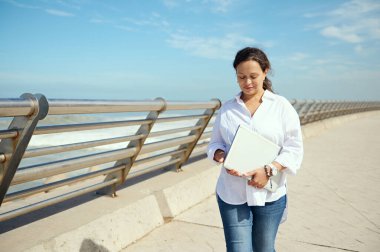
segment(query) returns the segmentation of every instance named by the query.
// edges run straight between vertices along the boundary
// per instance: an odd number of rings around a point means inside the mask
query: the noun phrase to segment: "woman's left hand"
[[[253,171],[245,173],[244,176],[248,177],[252,177],[251,178],[248,182],[248,184],[257,188],[263,188],[267,183],[269,179],[267,176],[267,175],[264,168],[260,168]]]

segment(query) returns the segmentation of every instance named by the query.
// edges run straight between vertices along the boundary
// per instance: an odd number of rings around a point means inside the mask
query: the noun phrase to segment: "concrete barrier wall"
[[[365,112],[361,113],[351,114],[343,116],[335,117],[315,122],[308,124],[302,126],[302,131],[304,139],[308,139],[307,138],[316,136],[325,130],[338,126],[341,124],[348,123],[353,120],[362,118],[363,117],[368,117],[374,114],[379,113],[380,113],[379,111],[372,111],[368,112]]]
[[[38,252],[43,251],[65,251],[69,252],[76,251],[118,251],[146,234],[163,223],[163,219],[157,202],[155,197],[151,195],[146,197],[131,204],[127,204],[124,208],[119,209],[114,212],[106,214],[78,228],[56,236],[33,247],[25,250]]]
[[[160,206],[161,212],[164,218],[172,218],[176,216],[185,210],[195,205],[215,192],[215,188],[216,182],[219,174],[219,170],[216,166],[215,168],[208,169],[187,179],[176,184],[159,191],[155,194],[157,199]],[[191,169],[191,166],[186,168]]]

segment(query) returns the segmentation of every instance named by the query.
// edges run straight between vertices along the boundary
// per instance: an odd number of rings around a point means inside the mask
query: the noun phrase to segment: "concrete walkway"
[[[305,139],[305,155],[302,168],[297,176],[289,178],[289,212],[288,221],[281,225],[276,244],[277,251],[327,251],[380,251],[380,171],[378,167],[380,163],[380,113],[373,113],[368,117],[363,117],[357,120],[347,122],[323,132],[317,137]],[[133,252],[144,251],[225,251],[223,231],[214,195],[177,216],[121,251]]]

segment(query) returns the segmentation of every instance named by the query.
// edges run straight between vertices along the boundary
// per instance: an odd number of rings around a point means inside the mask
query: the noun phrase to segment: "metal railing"
[[[301,125],[333,117],[349,114],[368,111],[376,110],[380,110],[380,101],[374,101],[373,102],[367,101],[360,102],[346,101],[332,101],[310,100],[291,100],[290,102],[296,110],[300,118]]]
[[[42,95],[25,94],[18,99],[0,99],[0,116],[3,126],[9,124],[7,128],[0,131],[0,201],[1,205],[0,222],[92,191],[102,194],[116,195],[116,189],[125,182],[126,178],[136,176],[165,167],[180,170],[182,165],[188,160],[194,148],[204,149],[197,154],[203,153],[206,144],[201,141],[210,135],[210,129],[202,135],[215,111],[220,107],[220,100],[214,100],[203,102],[182,102],[166,101],[162,98],[146,101],[75,100],[47,99]],[[42,146],[37,142],[45,142]]]
[[[82,100],[47,99],[42,95],[24,94],[18,99],[0,99],[0,221],[2,221],[94,191],[100,194],[116,195],[117,188],[123,185],[127,177],[130,178],[163,168],[180,171],[183,164],[192,156],[204,154],[211,135],[212,123],[209,123],[221,103],[216,99],[205,102],[180,102],[166,101],[162,98],[146,101]],[[355,102],[305,101],[291,100],[292,104],[298,112],[302,124],[346,114],[380,109],[380,102]]]

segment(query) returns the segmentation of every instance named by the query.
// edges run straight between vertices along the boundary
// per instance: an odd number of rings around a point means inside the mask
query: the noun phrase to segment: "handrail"
[[[173,167],[178,171],[188,158],[189,150],[193,148],[210,119],[221,104],[219,100],[196,102],[168,101],[161,98],[141,101],[119,100],[89,100],[47,99],[42,95],[26,94],[17,99],[0,99],[0,117],[13,117],[13,121],[9,126],[0,121],[0,201],[0,220],[6,220],[51,204],[55,204],[90,191],[108,192],[114,196],[117,189],[126,179],[165,167]],[[67,194],[67,190],[72,186],[80,188],[75,192]],[[33,115],[36,118],[30,128],[27,123]],[[18,200],[28,198],[27,203],[21,206]],[[50,191],[59,195],[52,197]],[[47,115],[46,120],[44,120],[43,112]],[[165,110],[172,113],[165,114]]]
[[[127,179],[163,168],[167,169],[172,168],[179,172],[190,156],[204,155],[211,136],[214,116],[222,103],[218,100],[195,102],[167,101],[161,98],[142,101],[118,100],[89,100],[47,99],[42,95],[25,94],[16,99],[0,99],[0,117],[14,117],[8,126],[4,121],[0,121],[0,207],[0,222],[89,192],[108,193],[115,196],[118,187]],[[380,101],[367,102],[300,100],[289,100],[298,113],[302,125],[332,117],[365,111],[380,110]],[[130,112],[141,115],[138,120],[135,116],[128,116]],[[27,198],[24,206],[18,200]],[[68,190],[75,185],[76,191]],[[65,121],[68,117],[74,120]],[[65,139],[69,136],[75,139]],[[55,192],[53,197],[51,191]]]
[[[21,116],[25,116],[33,114],[35,109],[31,100],[27,99],[17,98],[19,99],[0,99],[0,109],[1,107],[0,113],[0,117],[8,117]]]
[[[135,112],[154,111],[158,111],[162,109],[166,104],[162,101],[158,100],[144,101],[126,101],[118,100],[120,101],[110,100],[76,100],[54,99],[50,99],[49,102],[49,115],[79,114],[105,113],[126,112]]]
[[[113,172],[123,169],[123,166],[119,166],[113,167],[97,171],[91,172],[74,177],[69,178],[38,186],[31,188],[29,188],[12,193],[6,195],[4,202],[15,200],[21,198],[25,198],[25,197],[33,195],[40,192],[44,192],[63,186],[71,185],[71,184],[88,179],[99,176],[100,175],[106,175]]]
[[[83,142],[70,144],[65,144],[58,146],[38,148],[31,149],[26,151],[24,154],[23,158],[27,158],[40,156],[60,153],[64,152],[84,149],[106,145],[117,143],[141,139],[145,136],[141,134],[139,135],[135,135],[122,137],[118,137],[98,140],[94,141]]]
[[[19,168],[10,185],[14,185],[31,181],[39,179],[73,171],[88,167],[106,163],[111,162],[116,159],[118,159],[132,156],[136,150],[133,148],[131,149],[126,149],[114,150],[97,154],[92,154],[84,156],[68,159],[60,160],[42,164]]]
[[[18,133],[18,131],[13,129],[14,130],[10,129],[12,130],[1,130],[0,133],[0,139],[11,138],[17,137]]]
[[[148,124],[150,124],[154,121],[150,120],[144,119],[142,120],[136,120],[120,121],[106,122],[88,123],[78,124],[62,125],[46,126],[36,127],[34,135],[36,135],[54,133],[70,132],[86,130],[101,129],[119,127],[126,126],[130,126]]]

